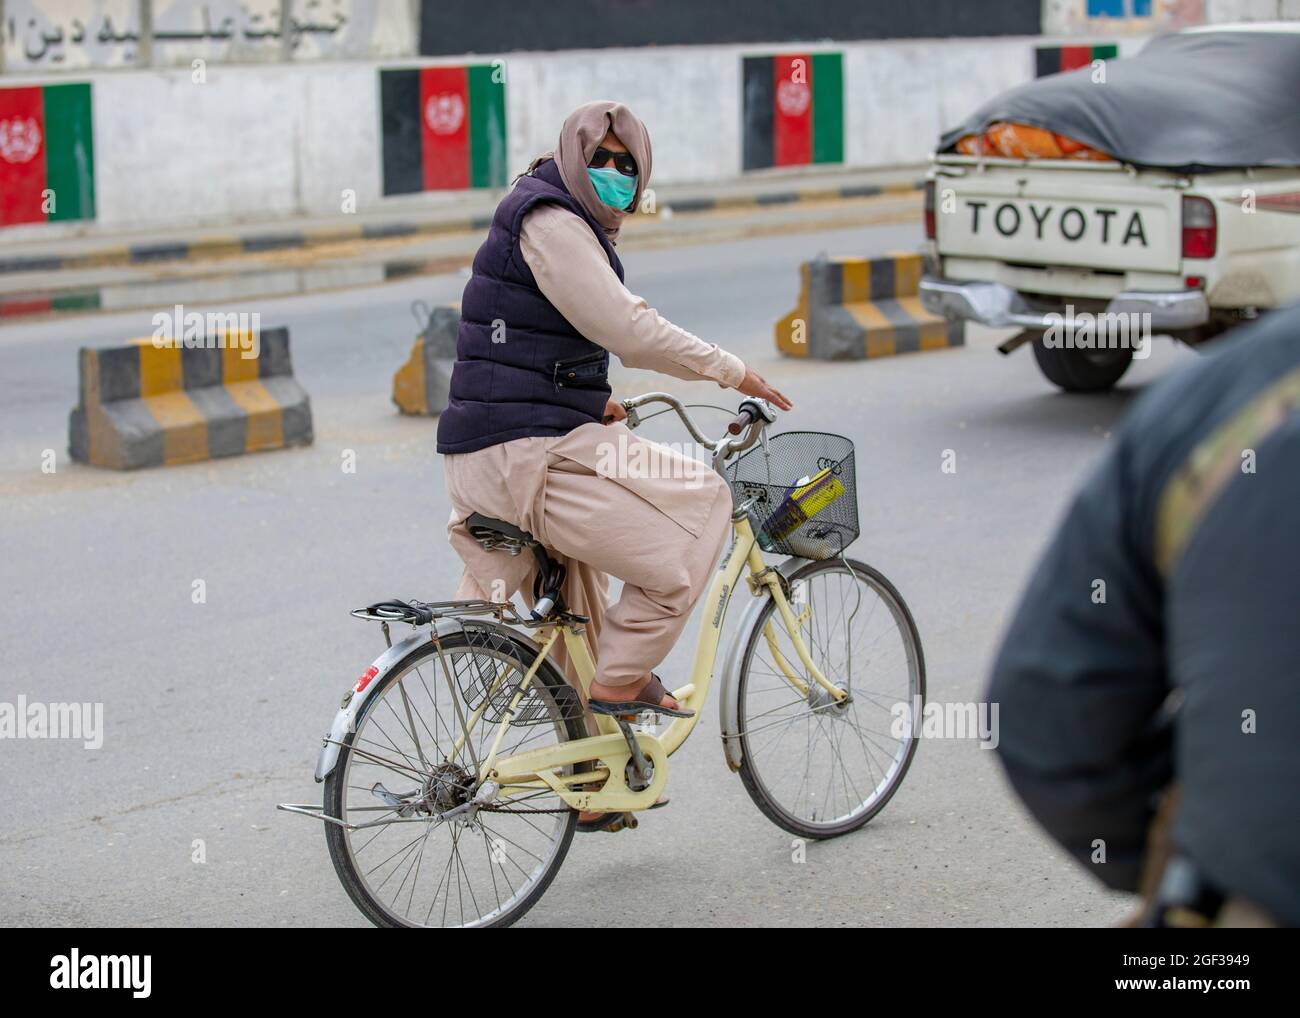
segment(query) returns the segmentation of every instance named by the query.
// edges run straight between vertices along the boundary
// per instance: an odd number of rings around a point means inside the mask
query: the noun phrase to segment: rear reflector
[[[1209,199],[1197,196],[1183,196],[1182,201],[1182,258],[1206,259],[1214,257],[1217,249],[1217,221],[1214,206]]]
[[[924,195],[924,226],[926,239],[933,240],[936,236],[935,199],[935,181],[931,180],[925,182]]]
[[[378,675],[378,669],[372,665],[360,676],[354,687],[354,691],[359,693],[365,690],[370,683]]]

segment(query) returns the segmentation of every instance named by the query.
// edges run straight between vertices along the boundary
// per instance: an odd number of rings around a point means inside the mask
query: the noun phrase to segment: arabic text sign
[[[293,0],[287,27],[283,25],[281,0],[155,0],[152,29],[147,47],[142,45],[139,0],[6,0],[0,32],[3,36],[6,72],[140,66],[144,63],[143,52],[151,52],[151,66],[186,66],[196,59],[214,62],[257,62],[290,59],[331,59],[402,55],[415,51],[411,28],[398,5],[379,5],[358,0]]]
[[[250,62],[279,60],[285,54],[285,41],[282,33],[280,0],[155,0],[152,40],[154,66],[188,65],[195,59],[216,62]],[[344,0],[326,0],[312,5],[308,15],[295,4],[290,21],[290,45],[300,44],[305,25],[328,36],[339,32],[348,24],[353,4]]]
[[[110,68],[135,66],[138,58],[140,23],[138,0],[5,0],[3,34],[6,71],[81,69],[92,67]]]

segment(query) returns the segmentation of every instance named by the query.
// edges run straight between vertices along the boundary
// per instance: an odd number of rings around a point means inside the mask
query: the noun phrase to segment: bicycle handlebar
[[[754,415],[750,409],[746,407],[739,412],[727,426],[728,433],[732,435],[737,435],[748,426],[754,422]]]
[[[628,413],[628,426],[632,428],[639,426],[641,420],[635,414],[635,410],[650,403],[660,402],[665,404],[675,411],[694,440],[711,451],[716,448],[717,443],[706,438],[689,415],[680,400],[670,394],[662,392],[651,392],[623,400],[622,405]]]
[[[748,397],[742,402],[739,413],[727,424],[727,436],[714,440],[707,439],[687,412],[680,400],[670,394],[662,392],[650,392],[621,401],[628,414],[628,426],[633,429],[640,425],[640,418],[635,414],[636,409],[651,403],[663,403],[675,411],[694,440],[712,452],[715,468],[719,468],[728,457],[751,447],[769,423],[776,421],[776,414],[766,400]],[[742,431],[746,432],[743,438],[736,438]]]

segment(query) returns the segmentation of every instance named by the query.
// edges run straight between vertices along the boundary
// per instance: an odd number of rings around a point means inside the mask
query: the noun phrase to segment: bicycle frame
[[[645,810],[656,802],[668,778],[667,758],[686,741],[702,714],[714,674],[717,653],[727,609],[745,567],[755,595],[765,589],[776,602],[779,616],[806,673],[833,698],[840,701],[848,694],[826,678],[814,662],[800,631],[811,607],[796,618],[775,569],[769,568],[757,543],[747,513],[740,509],[733,516],[733,543],[716,571],[704,599],[705,611],[700,625],[689,683],[672,692],[675,699],[695,714],[688,718],[676,718],[660,736],[638,731],[635,736],[655,772],[650,786],[638,792],[629,788],[625,779],[631,752],[614,719],[596,714],[599,735],[498,758],[497,753],[511,719],[542,662],[561,637],[585,699],[596,671],[580,628],[561,623],[540,627],[541,651],[526,674],[500,723],[489,753],[480,765],[480,781],[494,781],[505,795],[548,788],[574,809],[611,812]],[[777,648],[770,621],[764,634],[784,677],[801,696],[807,696],[811,686]],[[574,766],[586,763],[593,769],[574,772]],[[581,787],[601,782],[599,789]]]

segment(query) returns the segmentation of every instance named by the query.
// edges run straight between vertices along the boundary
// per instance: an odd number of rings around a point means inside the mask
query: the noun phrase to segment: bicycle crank
[[[655,774],[653,765],[647,758],[636,736],[636,732],[626,718],[620,716],[615,719],[628,746],[631,756],[626,769],[626,782],[629,789],[635,792],[643,791],[651,785]]]

